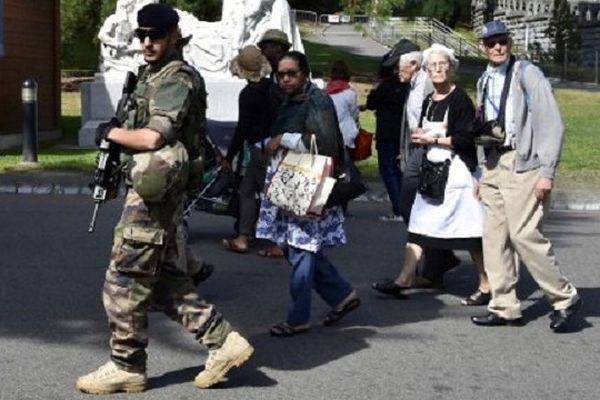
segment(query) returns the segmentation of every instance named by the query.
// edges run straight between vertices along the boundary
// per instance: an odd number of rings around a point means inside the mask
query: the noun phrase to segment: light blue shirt
[[[486,78],[484,85],[487,85],[486,91],[487,91],[484,101],[485,111],[485,119],[490,120],[497,119],[499,111],[501,96],[506,76],[509,60],[508,58],[503,64],[496,66],[489,64],[486,70]]]

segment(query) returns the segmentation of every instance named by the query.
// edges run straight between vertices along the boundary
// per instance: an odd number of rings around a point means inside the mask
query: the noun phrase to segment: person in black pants
[[[239,116],[234,136],[227,153],[222,162],[222,168],[226,171],[232,171],[231,163],[235,156],[243,157],[243,148],[245,144],[249,147],[250,160],[240,184],[239,191],[240,202],[239,207],[239,233],[236,237],[223,239],[223,246],[232,251],[245,254],[248,250],[248,242],[254,231],[258,206],[256,198],[263,188],[268,158],[264,151],[264,141],[270,137],[269,94],[270,83],[267,77],[271,71],[269,63],[258,47],[250,45],[243,48],[237,57],[232,60],[230,69],[233,74],[247,80],[248,84],[241,91],[239,97]]]
[[[379,72],[379,82],[368,95],[366,105],[361,106],[361,110],[369,109],[375,111],[376,121],[376,130],[375,134],[379,171],[392,205],[392,214],[381,216],[379,220],[386,221],[402,222],[400,206],[400,193],[402,181],[402,174],[396,162],[400,147],[400,128],[402,121],[402,112],[409,90],[409,85],[400,81],[397,72],[397,61],[390,64],[389,60],[390,54],[382,60]]]

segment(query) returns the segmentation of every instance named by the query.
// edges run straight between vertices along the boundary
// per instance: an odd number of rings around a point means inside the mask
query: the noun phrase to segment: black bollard
[[[36,80],[32,78],[27,78],[22,85],[22,106],[23,118],[22,133],[23,137],[22,162],[31,163],[37,163],[37,147],[38,125],[38,84]]]

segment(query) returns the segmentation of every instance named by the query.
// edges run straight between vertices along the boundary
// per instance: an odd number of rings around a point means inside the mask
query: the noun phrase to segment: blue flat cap
[[[177,12],[169,5],[162,3],[153,3],[145,6],[138,11],[137,18],[138,26],[141,28],[153,29],[161,31],[167,31],[177,26],[179,19]]]
[[[487,23],[483,25],[480,32],[479,39],[485,39],[493,36],[500,35],[508,35],[509,31],[505,24],[499,20],[495,20]]]

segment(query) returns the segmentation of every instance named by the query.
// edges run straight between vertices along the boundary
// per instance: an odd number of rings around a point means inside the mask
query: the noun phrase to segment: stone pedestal
[[[102,73],[97,73],[93,82],[86,82],[81,85],[81,96],[82,124],[78,136],[78,143],[80,147],[95,147],[94,138],[94,133],[97,126],[101,123],[109,120],[114,115],[119,98],[120,99],[125,78],[125,73],[121,74],[112,74],[106,75]]]
[[[81,87],[82,126],[79,132],[78,141],[80,147],[95,147],[94,134],[96,127],[101,123],[107,121],[113,116],[118,102],[121,97],[125,75],[97,73],[94,82],[84,83]],[[241,90],[246,84],[244,80],[234,79],[228,80],[206,80],[208,96],[207,127],[209,136],[221,149],[226,148],[231,140],[238,118],[238,97]]]

